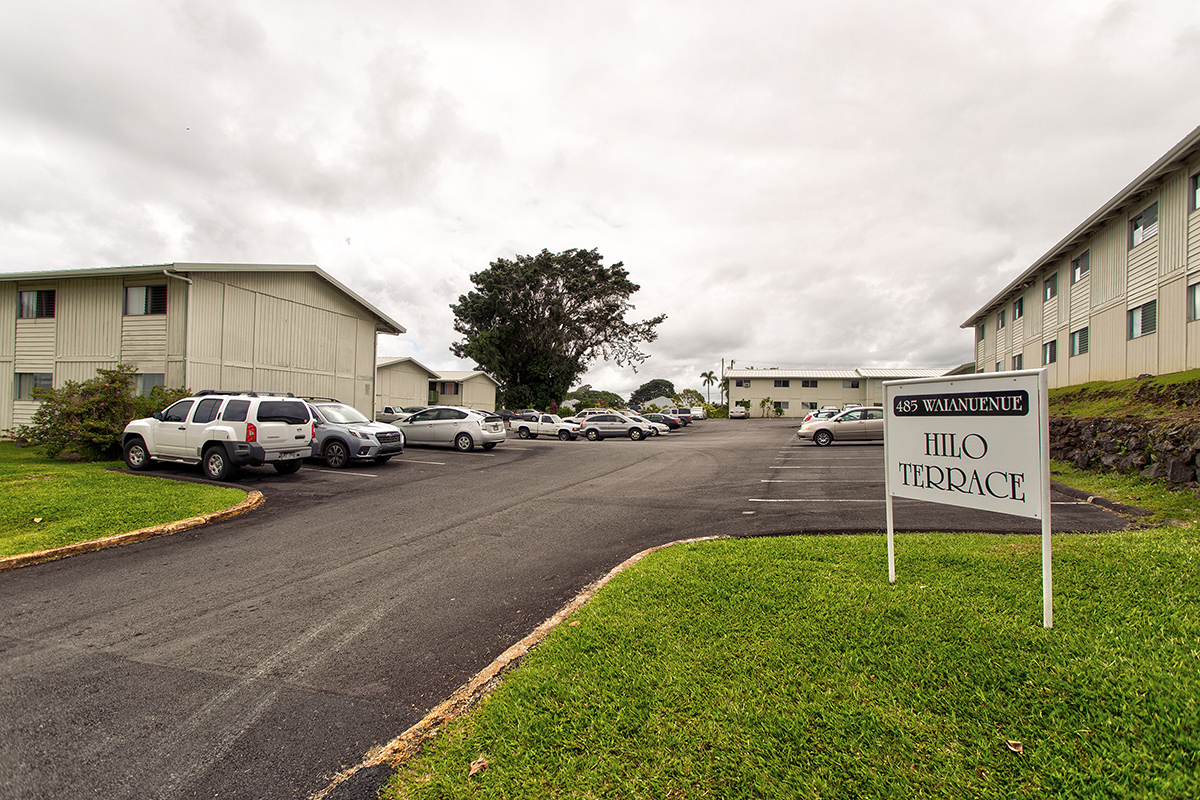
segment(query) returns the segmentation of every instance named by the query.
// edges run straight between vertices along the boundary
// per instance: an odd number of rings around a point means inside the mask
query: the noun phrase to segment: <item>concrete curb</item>
[[[680,540],[650,548],[632,556],[611,570],[603,577],[590,585],[528,635],[506,650],[489,665],[456,690],[451,695],[398,737],[368,752],[360,764],[338,773],[325,788],[310,796],[309,800],[323,800],[340,785],[362,770],[385,765],[394,770],[421,751],[422,743],[438,735],[446,724],[467,713],[500,685],[504,674],[519,664],[525,655],[554,629],[588,601],[613,578],[649,555],[671,546],[730,538],[725,536],[710,536]]]
[[[1122,515],[1136,517],[1147,516],[1154,513],[1148,510],[1121,504],[1098,495],[1092,495],[1085,491],[1056,482],[1052,480],[1052,489],[1090,504],[1098,506]]]
[[[261,492],[252,489],[244,501],[232,507],[196,517],[101,538],[44,550],[0,558],[0,571],[38,564],[79,554],[123,545],[155,537],[192,529],[203,525],[237,516],[263,504],[265,499]]]

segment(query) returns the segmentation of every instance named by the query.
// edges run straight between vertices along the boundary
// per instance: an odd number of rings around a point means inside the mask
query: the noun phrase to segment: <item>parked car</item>
[[[393,406],[384,406],[382,411],[376,414],[376,421],[383,423],[391,423],[404,418],[425,409],[427,406],[413,406],[409,407]]]
[[[701,406],[697,406],[690,409],[692,420],[702,420],[706,419],[706,414],[704,408]]]
[[[664,423],[655,422],[641,415],[625,413],[623,415],[632,420],[643,424],[649,428],[652,435],[656,436],[670,431],[670,427]]]
[[[729,419],[749,419],[750,416],[748,407],[737,405],[735,405],[729,408]]]
[[[477,444],[485,450],[490,450],[506,438],[505,426],[501,417],[493,413],[448,406],[433,406],[395,423],[396,427],[403,433],[407,444],[451,446],[463,452],[472,451]]]
[[[815,419],[828,419],[840,413],[840,410],[835,407],[831,408],[828,407],[811,411],[806,415],[802,421],[802,423],[811,421]]]
[[[691,424],[692,420],[691,408],[671,408],[665,409],[664,413],[677,417],[686,426]]]
[[[683,425],[679,419],[668,415],[657,413],[642,415],[650,421],[667,425],[669,430],[675,430],[681,428]]]
[[[204,390],[189,398],[180,400],[149,418],[133,420],[124,429],[122,441],[125,462],[132,471],[146,470],[153,461],[199,464],[209,479],[220,481],[231,479],[241,466],[254,466],[270,463],[279,474],[294,474],[311,454],[315,426],[308,406],[303,400],[291,396]]]
[[[634,441],[642,440],[648,436],[652,435],[645,423],[640,423],[614,412],[589,415],[582,422],[580,432],[590,441],[598,441],[606,438],[627,436]]]
[[[811,440],[817,445],[826,446],[835,441],[852,441],[875,440],[882,441],[884,437],[884,409],[880,407],[860,407],[841,412],[831,418],[814,420],[803,423],[797,434],[801,440]]]
[[[355,408],[330,398],[305,398],[314,419],[315,429],[314,455],[322,458],[330,468],[339,469],[346,467],[350,462],[370,460],[376,463],[385,463],[394,455],[402,454],[405,442],[403,433],[393,425],[380,422],[373,422]]]
[[[516,430],[519,437],[523,439],[535,439],[542,435],[554,436],[564,441],[577,439],[579,429],[579,425],[564,420],[556,415],[548,414],[536,414],[534,419],[516,418],[508,423],[509,430]]]

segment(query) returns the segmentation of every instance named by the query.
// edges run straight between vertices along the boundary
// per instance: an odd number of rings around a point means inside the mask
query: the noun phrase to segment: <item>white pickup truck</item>
[[[574,440],[578,437],[579,425],[563,421],[558,415],[539,413],[537,414],[528,414],[509,420],[508,425],[510,431],[516,431],[519,437],[523,439],[536,439],[539,435],[556,436],[562,441]]]

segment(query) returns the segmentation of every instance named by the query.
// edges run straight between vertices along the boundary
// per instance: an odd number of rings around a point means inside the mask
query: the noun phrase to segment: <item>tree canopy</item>
[[[605,267],[599,251],[571,249],[556,254],[544,249],[535,256],[519,255],[513,260],[497,259],[487,269],[470,276],[477,289],[459,297],[459,303],[451,305],[455,318],[454,329],[465,337],[450,348],[457,357],[472,360],[497,379],[505,406],[544,408],[565,398],[568,390],[596,359],[611,360],[624,367],[639,364],[648,357],[638,347],[657,338],[656,326],[666,318],[665,314],[638,323],[625,320],[626,313],[634,308],[628,300],[640,287],[630,280],[622,262]]]
[[[645,383],[632,393],[629,404],[639,406],[659,396],[673,399],[676,393],[673,382],[664,379],[654,379]]]
[[[624,406],[624,402],[620,396],[611,392],[595,389],[588,383],[567,394],[566,399],[575,401],[578,411],[588,407],[601,407],[620,408]]]

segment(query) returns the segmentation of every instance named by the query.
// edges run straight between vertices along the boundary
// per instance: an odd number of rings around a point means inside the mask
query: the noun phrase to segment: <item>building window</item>
[[[1200,172],[1190,178],[1189,191],[1189,211],[1193,212],[1200,209]]]
[[[860,380],[843,380],[843,389],[860,389]]]
[[[773,406],[777,409],[789,409],[789,401],[775,401]]]
[[[802,380],[801,385],[802,388],[818,388],[818,380]]]
[[[1156,301],[1152,301],[1143,305],[1128,311],[1128,338],[1134,339],[1156,332]]]
[[[16,373],[16,400],[29,401],[35,400],[32,393],[32,389],[51,389],[53,382],[53,373]]]
[[[1023,317],[1023,297],[1019,297],[1013,303],[1013,312],[1012,317],[1014,321]]]
[[[1087,326],[1070,334],[1070,352],[1071,356],[1077,356],[1088,353],[1088,344],[1089,332]]]
[[[1075,284],[1088,275],[1090,270],[1090,250],[1084,252],[1081,256],[1071,261],[1071,283]]]
[[[1156,234],[1158,230],[1158,204],[1156,201],[1130,220],[1129,249],[1137,246]]]
[[[1001,329],[1005,328],[1006,322],[1006,310],[1000,310],[997,315],[997,328]]]
[[[785,380],[774,380],[774,388],[790,388],[790,380],[783,379]]]
[[[1057,340],[1053,340],[1043,344],[1042,349],[1042,362],[1044,366],[1056,362],[1057,358]]]
[[[19,292],[19,306],[18,317],[27,319],[36,318],[55,318],[56,296],[55,290],[31,290]]]
[[[1200,320],[1200,283],[1189,285],[1187,292],[1188,322],[1193,321]]]
[[[995,361],[995,371],[998,372],[1002,371],[1002,363],[1001,361],[997,361],[996,363]]]
[[[977,342],[981,342],[984,341],[986,333],[984,324],[979,324],[976,328]]]
[[[1012,370],[1023,370],[1023,354],[1017,354],[1012,357]]]
[[[807,410],[815,410],[819,407],[817,402],[801,402],[801,408]]]
[[[156,285],[154,286],[126,286],[125,314],[132,316],[165,314],[167,309],[167,285]]]
[[[165,385],[165,375],[161,373],[151,373],[143,374],[139,373],[135,379],[135,395],[142,396],[150,394],[155,387],[161,387]]]
[[[739,388],[750,388],[750,379],[735,379],[735,386]]]
[[[440,394],[445,395],[459,395],[459,384],[456,382],[443,382],[440,387]]]
[[[1057,273],[1054,273],[1047,278],[1043,284],[1043,300],[1048,301],[1057,296]]]

